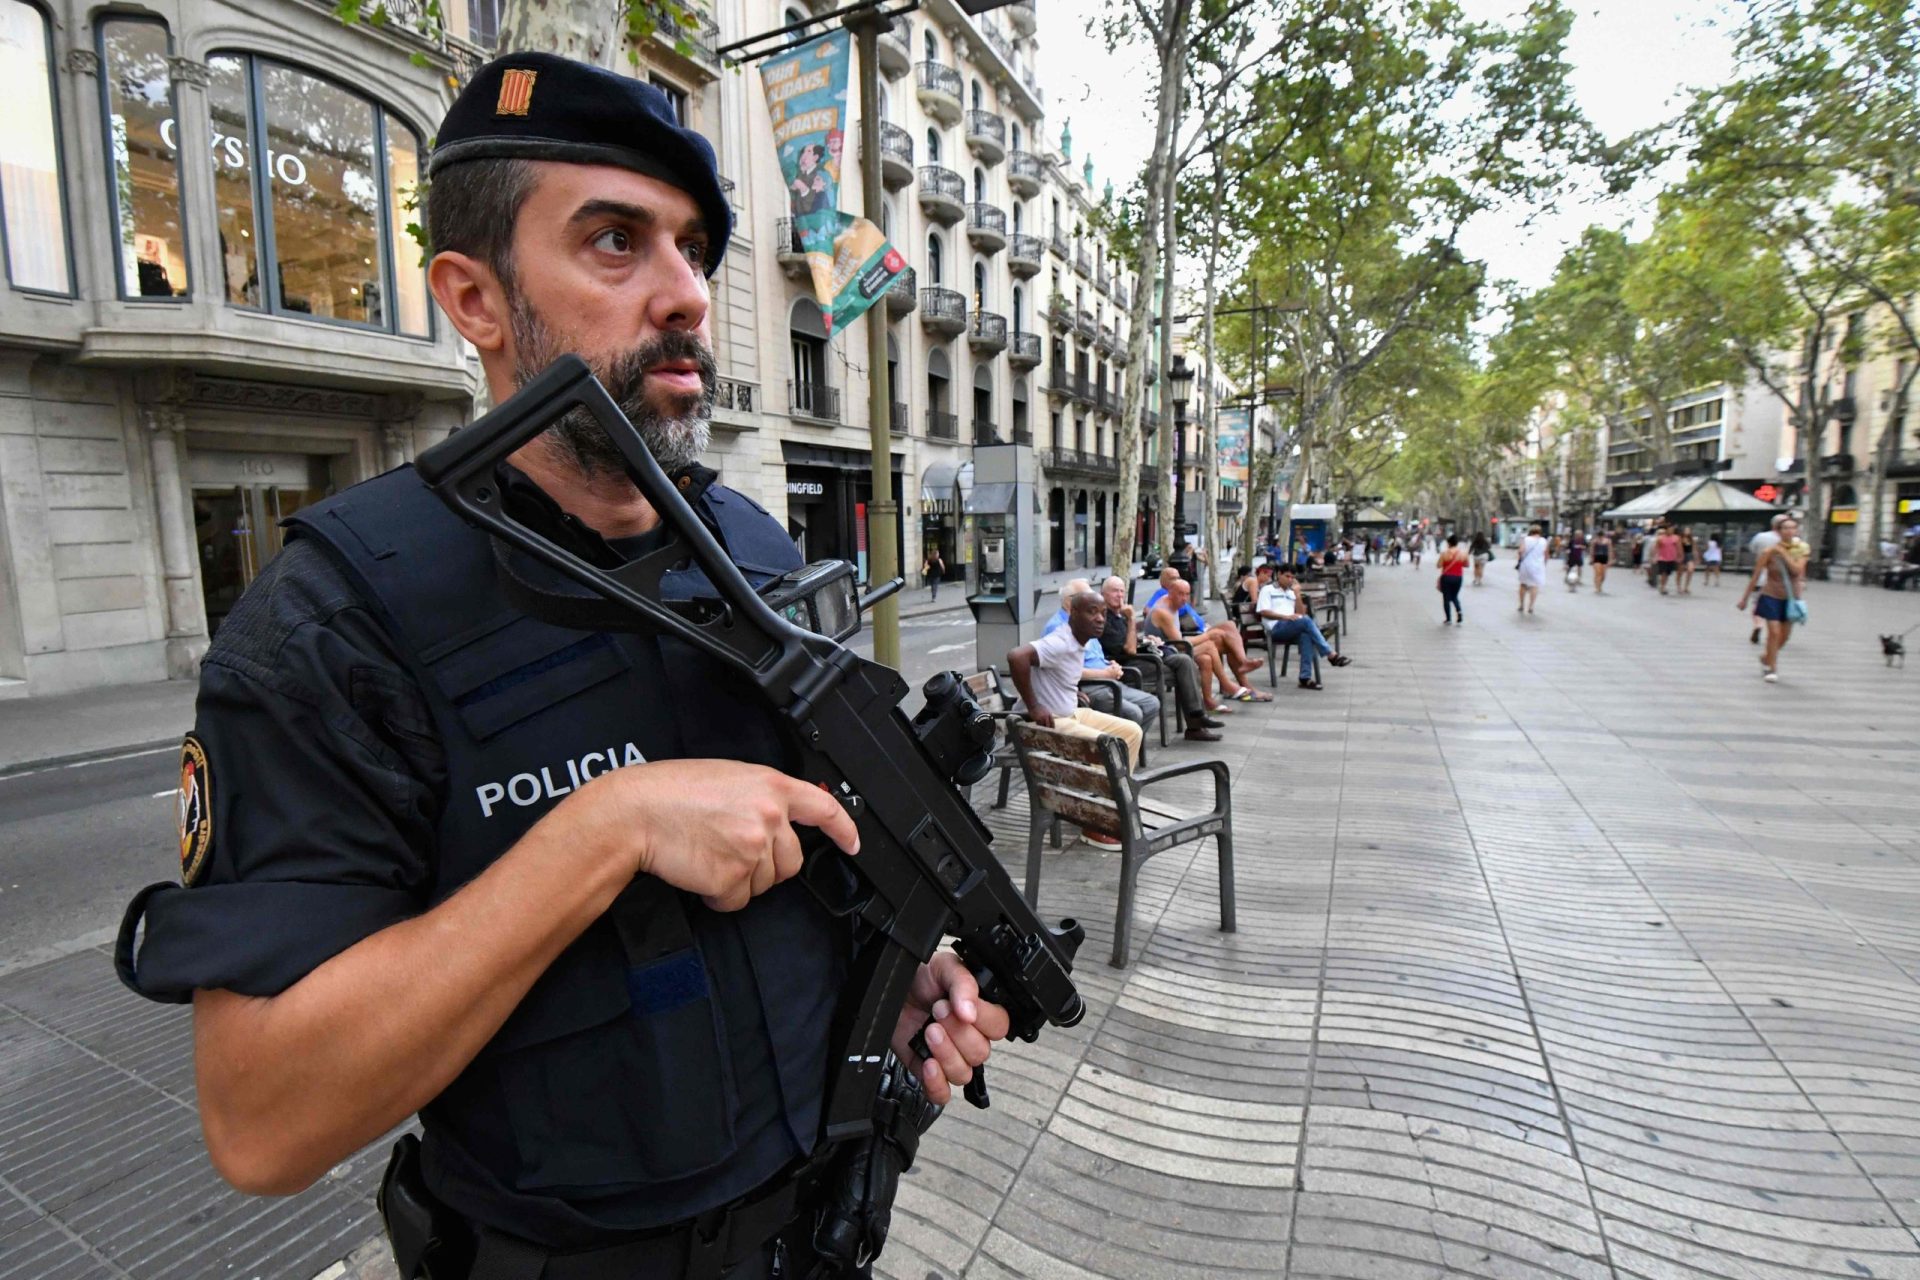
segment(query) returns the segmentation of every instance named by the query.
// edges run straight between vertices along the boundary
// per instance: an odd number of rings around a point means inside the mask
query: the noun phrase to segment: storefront
[[[930,550],[938,550],[945,569],[942,581],[964,580],[966,541],[960,534],[966,491],[971,488],[972,463],[952,461],[934,461],[922,473],[919,498],[920,508],[921,555],[923,564]]]
[[[842,559],[855,562],[861,581],[868,579],[868,545],[867,507],[871,499],[870,453],[793,441],[783,441],[788,531],[805,560]],[[905,546],[902,494],[903,456],[895,453],[892,457],[892,486],[896,501],[896,546]]]

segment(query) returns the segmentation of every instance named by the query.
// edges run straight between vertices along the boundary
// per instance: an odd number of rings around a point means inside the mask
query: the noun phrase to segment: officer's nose
[[[650,327],[658,331],[704,331],[710,304],[710,295],[707,278],[691,257],[676,243],[672,252],[662,255],[666,265],[647,303],[647,317]]]

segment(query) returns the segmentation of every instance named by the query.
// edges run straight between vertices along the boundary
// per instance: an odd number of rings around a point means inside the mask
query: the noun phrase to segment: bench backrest
[[[1123,740],[1107,734],[1094,739],[1070,736],[1025,720],[1007,722],[1027,783],[1030,803],[1096,833],[1118,838],[1132,819],[1133,806],[1126,783],[1127,759]]]
[[[1007,696],[997,668],[991,667],[964,677],[964,683],[982,709],[990,713],[1001,713],[1011,709],[1011,699]]]

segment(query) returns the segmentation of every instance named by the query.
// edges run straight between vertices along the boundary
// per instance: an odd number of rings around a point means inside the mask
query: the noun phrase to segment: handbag
[[[1781,571],[1784,587],[1787,594],[1785,612],[1787,622],[1796,625],[1805,624],[1808,620],[1808,612],[1806,604],[1794,591],[1790,562],[1782,564]]]

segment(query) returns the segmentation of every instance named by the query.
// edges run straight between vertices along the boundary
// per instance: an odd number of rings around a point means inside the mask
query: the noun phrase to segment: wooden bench
[[[1277,688],[1276,665],[1276,647],[1264,622],[1260,617],[1254,601],[1246,601],[1236,606],[1223,593],[1222,602],[1237,625],[1244,647],[1250,649],[1257,648],[1265,651],[1270,688]]]
[[[1019,764],[1014,746],[1005,728],[1012,715],[1012,699],[1007,693],[997,668],[990,667],[965,677],[964,683],[981,708],[994,718],[999,734],[993,754],[992,768],[999,771],[997,796],[990,806],[995,809],[1004,808],[1008,801],[1011,774]]]
[[[1025,894],[1037,908],[1043,838],[1051,827],[1058,848],[1058,823],[1063,819],[1089,831],[1120,840],[1121,868],[1111,966],[1122,969],[1127,966],[1131,924],[1139,867],[1154,854],[1200,838],[1214,837],[1218,854],[1222,932],[1235,932],[1230,773],[1224,761],[1204,761],[1130,774],[1124,742],[1110,734],[1091,739],[1073,737],[1016,717],[1006,722],[1028,789],[1031,809]],[[1144,798],[1144,789],[1171,778],[1211,772],[1214,780],[1213,808],[1201,813],[1187,812]]]

